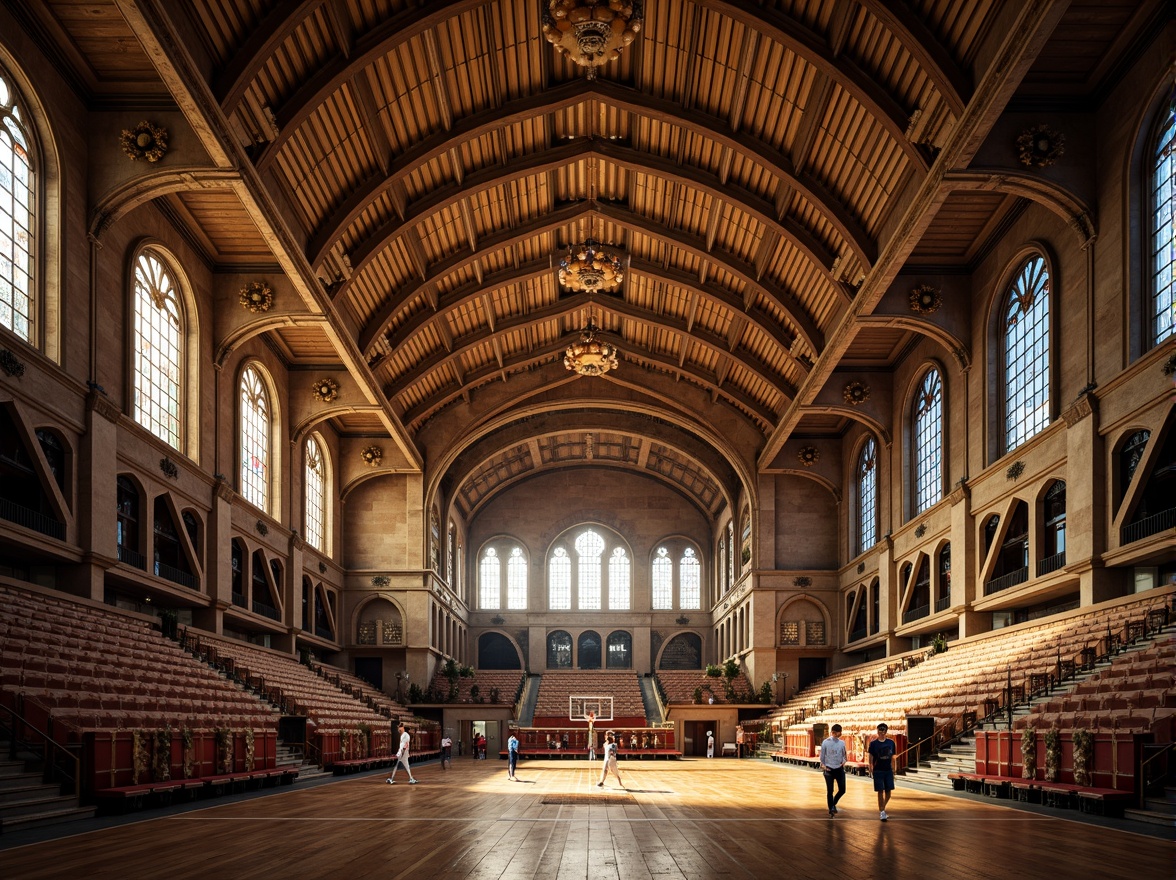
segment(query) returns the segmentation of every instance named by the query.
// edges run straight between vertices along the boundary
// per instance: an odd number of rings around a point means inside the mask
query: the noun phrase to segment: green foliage
[[[701,686],[694,688],[693,695],[693,699],[694,703],[698,704],[702,702],[702,690]]]
[[[739,665],[733,658],[729,658],[723,665],[722,675],[726,678],[731,681],[739,675]]]
[[[411,683],[408,692],[408,699],[409,703],[418,703],[423,701],[423,692],[419,685],[415,683]]]
[[[765,680],[762,684],[760,690],[759,689],[758,701],[763,704],[771,704],[773,701],[773,690],[771,680]]]
[[[459,675],[463,678],[475,678],[475,671],[472,666],[464,665],[459,668]]]
[[[446,660],[442,667],[442,675],[452,683],[460,676],[460,671],[456,662],[451,658]]]
[[[473,684],[470,690],[470,696],[472,701],[476,703],[481,702],[480,695],[480,686],[476,684]]]
[[[491,703],[499,703],[500,691],[498,687],[491,687],[489,693],[489,698]]]
[[[714,664],[707,664],[705,670],[705,675],[709,677],[721,677],[722,673],[722,669],[718,666]]]

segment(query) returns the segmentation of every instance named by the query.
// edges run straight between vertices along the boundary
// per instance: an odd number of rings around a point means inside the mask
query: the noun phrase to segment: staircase
[[[94,807],[81,808],[77,796],[61,796],[60,785],[44,783],[42,773],[32,768],[40,761],[31,755],[28,761],[20,759],[0,761],[0,834],[15,830],[59,823],[93,817]],[[10,742],[0,741],[0,754],[7,755],[12,754]]]
[[[523,727],[532,726],[542,677],[538,675],[527,675],[522,696],[520,700],[520,708],[518,714],[517,723]]]
[[[951,791],[954,787],[947,774],[963,772],[975,773],[976,747],[974,737],[969,733],[939,749],[938,755],[921,761],[917,767],[908,768],[903,778],[907,781],[938,790]]]
[[[656,691],[656,680],[652,677],[639,677],[638,679],[641,690],[644,709],[647,724],[652,725],[661,724],[664,720],[661,704]]]
[[[1143,809],[1135,809],[1129,808],[1124,810],[1124,818],[1136,821],[1164,826],[1171,828],[1176,826],[1176,787],[1169,786],[1164,788],[1162,795],[1145,797]]]

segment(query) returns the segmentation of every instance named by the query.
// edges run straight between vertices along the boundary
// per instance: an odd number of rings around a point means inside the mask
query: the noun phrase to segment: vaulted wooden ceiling
[[[453,437],[481,412],[509,424],[512,398],[520,419],[532,410],[534,375],[564,383],[563,352],[592,314],[621,354],[618,373],[587,380],[579,394],[618,408],[641,386],[658,402],[696,393],[730,415],[693,434],[680,414],[643,434],[564,434],[538,427],[529,439],[477,444],[480,459],[445,450],[463,468],[450,487],[471,511],[484,501],[485,486],[510,484],[523,460],[530,471],[544,467],[543,448],[641,450],[647,464],[653,443],[689,454],[696,437],[729,433],[724,419],[743,425],[764,465],[790,435],[843,430],[847,420],[808,406],[836,368],[889,370],[913,337],[908,326],[857,326],[908,262],[966,270],[1021,197],[1001,191],[952,191],[941,178],[966,164],[1023,79],[1028,96],[1090,97],[1164,4],[1157,2],[1002,3],[988,0],[646,0],[641,37],[593,80],[545,42],[538,0],[227,0],[43,1],[20,11],[95,107],[179,105],[208,144],[213,163],[239,169],[251,198],[200,190],[161,197],[217,266],[272,262],[275,238],[309,281],[316,279],[315,304],[351,354],[342,361],[387,400],[383,420],[350,413],[337,430],[363,432],[393,422],[407,444],[429,445],[429,424],[449,417]],[[590,237],[615,245],[627,258],[627,278],[618,292],[590,297],[561,290],[554,266],[567,247]],[[708,511],[734,491],[732,472],[708,462],[668,478]],[[290,363],[321,362],[332,337],[300,327],[269,330]]]

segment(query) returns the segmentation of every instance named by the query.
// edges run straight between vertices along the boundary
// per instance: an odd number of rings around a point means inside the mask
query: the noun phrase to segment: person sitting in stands
[[[650,733],[646,732],[643,737],[642,748],[647,749],[651,748],[651,738]]]
[[[635,732],[630,735],[630,748],[636,751],[638,740],[637,735]]]

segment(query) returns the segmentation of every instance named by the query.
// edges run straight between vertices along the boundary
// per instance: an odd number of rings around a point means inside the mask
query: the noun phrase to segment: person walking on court
[[[830,817],[834,817],[838,814],[837,803],[846,792],[846,784],[845,763],[847,758],[846,745],[841,739],[842,726],[838,724],[833,724],[830,736],[823,741],[820,747],[819,758],[820,768],[823,772],[827,791],[828,812]],[[833,791],[835,781],[839,790],[835,797]]]
[[[516,775],[516,770],[519,751],[519,741],[514,731],[512,731],[507,743],[508,759],[508,779],[511,781],[519,781]]]
[[[603,787],[607,774],[611,770],[623,791],[624,784],[619,773],[617,762],[617,744],[614,732],[610,730],[606,733],[603,749],[603,765],[601,778],[596,787]]]
[[[737,758],[742,759],[744,756],[744,749],[745,735],[742,725],[736,725],[736,736]]]
[[[417,780],[412,775],[409,763],[409,757],[411,738],[405,727],[405,723],[401,722],[397,725],[400,732],[400,745],[391,774],[386,780],[388,784],[395,784],[395,775],[400,766],[403,766],[409,778],[409,784],[416,784]]]
[[[870,769],[874,789],[877,795],[881,821],[886,822],[888,818],[886,807],[890,799],[894,786],[893,758],[896,752],[896,742],[887,736],[888,724],[880,723],[877,727],[877,738],[870,743],[868,748]]]
[[[714,750],[715,742],[713,732],[708,730],[707,733],[707,752],[706,754],[707,758],[714,758]]]
[[[451,769],[452,765],[452,738],[447,734],[441,739],[441,765],[443,769]]]

